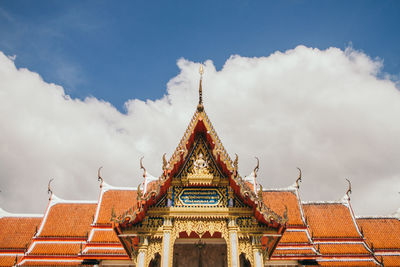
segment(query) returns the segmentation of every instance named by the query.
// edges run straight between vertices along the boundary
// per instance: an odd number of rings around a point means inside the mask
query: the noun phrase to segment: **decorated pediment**
[[[168,162],[163,155],[162,173],[160,177],[149,184],[150,189],[142,191],[138,187],[137,205],[117,218],[118,227],[122,229],[142,222],[148,210],[153,208],[157,209],[184,208],[206,207],[210,211],[209,207],[222,208],[241,208],[251,210],[255,219],[262,224],[282,230],[287,220],[283,219],[263,203],[262,195],[257,194],[256,187],[251,188],[238,172],[238,155],[233,162],[225,149],[204,109],[201,96],[202,89],[200,80],[199,95],[199,104],[181,140]],[[144,172],[146,177],[146,171],[143,166]]]
[[[202,136],[198,136],[195,141],[193,146],[183,166],[174,179],[178,184],[189,186],[198,186],[200,185],[209,186],[211,185],[216,186],[220,184],[222,179],[228,180],[226,178],[218,167],[214,158],[206,142]]]

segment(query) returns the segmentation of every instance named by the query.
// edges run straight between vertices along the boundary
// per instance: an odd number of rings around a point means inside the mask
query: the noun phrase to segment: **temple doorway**
[[[174,250],[173,261],[173,267],[184,267],[188,266],[193,267],[201,267],[216,266],[227,267],[227,246],[224,239],[220,238],[198,239],[194,239],[178,238],[175,242],[173,252]]]
[[[150,261],[149,266],[150,267],[160,267],[161,265],[161,257],[159,253],[156,253],[155,257]]]
[[[245,254],[243,253],[241,253],[239,259],[240,263],[239,266],[242,267],[251,267],[251,264],[249,260],[247,259]]]

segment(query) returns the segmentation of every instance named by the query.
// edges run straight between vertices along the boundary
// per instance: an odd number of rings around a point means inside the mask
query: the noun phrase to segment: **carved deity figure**
[[[209,174],[208,168],[208,164],[206,160],[203,158],[203,154],[200,152],[197,156],[196,160],[194,160],[193,167],[194,173],[197,174]]]

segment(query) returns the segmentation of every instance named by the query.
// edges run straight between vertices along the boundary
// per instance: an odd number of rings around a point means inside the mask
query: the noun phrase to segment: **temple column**
[[[237,234],[238,228],[237,226],[234,218],[233,218],[229,220],[228,227],[230,247],[230,256],[229,254],[231,266],[228,267],[239,267],[240,261],[239,263],[238,244],[238,238]]]
[[[263,261],[262,251],[261,244],[261,240],[262,236],[258,236],[258,235],[252,237],[252,247],[253,251],[254,263],[255,267],[262,267],[264,266]]]
[[[163,267],[172,267],[173,246],[171,243],[172,226],[172,222],[170,218],[166,218],[164,219],[163,232],[163,242],[162,246],[161,265]]]
[[[142,244],[139,247],[137,259],[137,263],[136,266],[139,267],[145,267],[145,262],[148,245],[148,241],[147,237],[141,237],[139,238],[143,240],[141,240],[138,242]]]

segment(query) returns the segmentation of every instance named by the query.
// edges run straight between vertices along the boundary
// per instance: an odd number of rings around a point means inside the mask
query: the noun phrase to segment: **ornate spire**
[[[204,72],[203,66],[201,63],[199,71],[200,75],[199,90],[199,103],[197,107],[197,110],[200,112],[202,112],[204,109],[202,97],[202,76]]]

